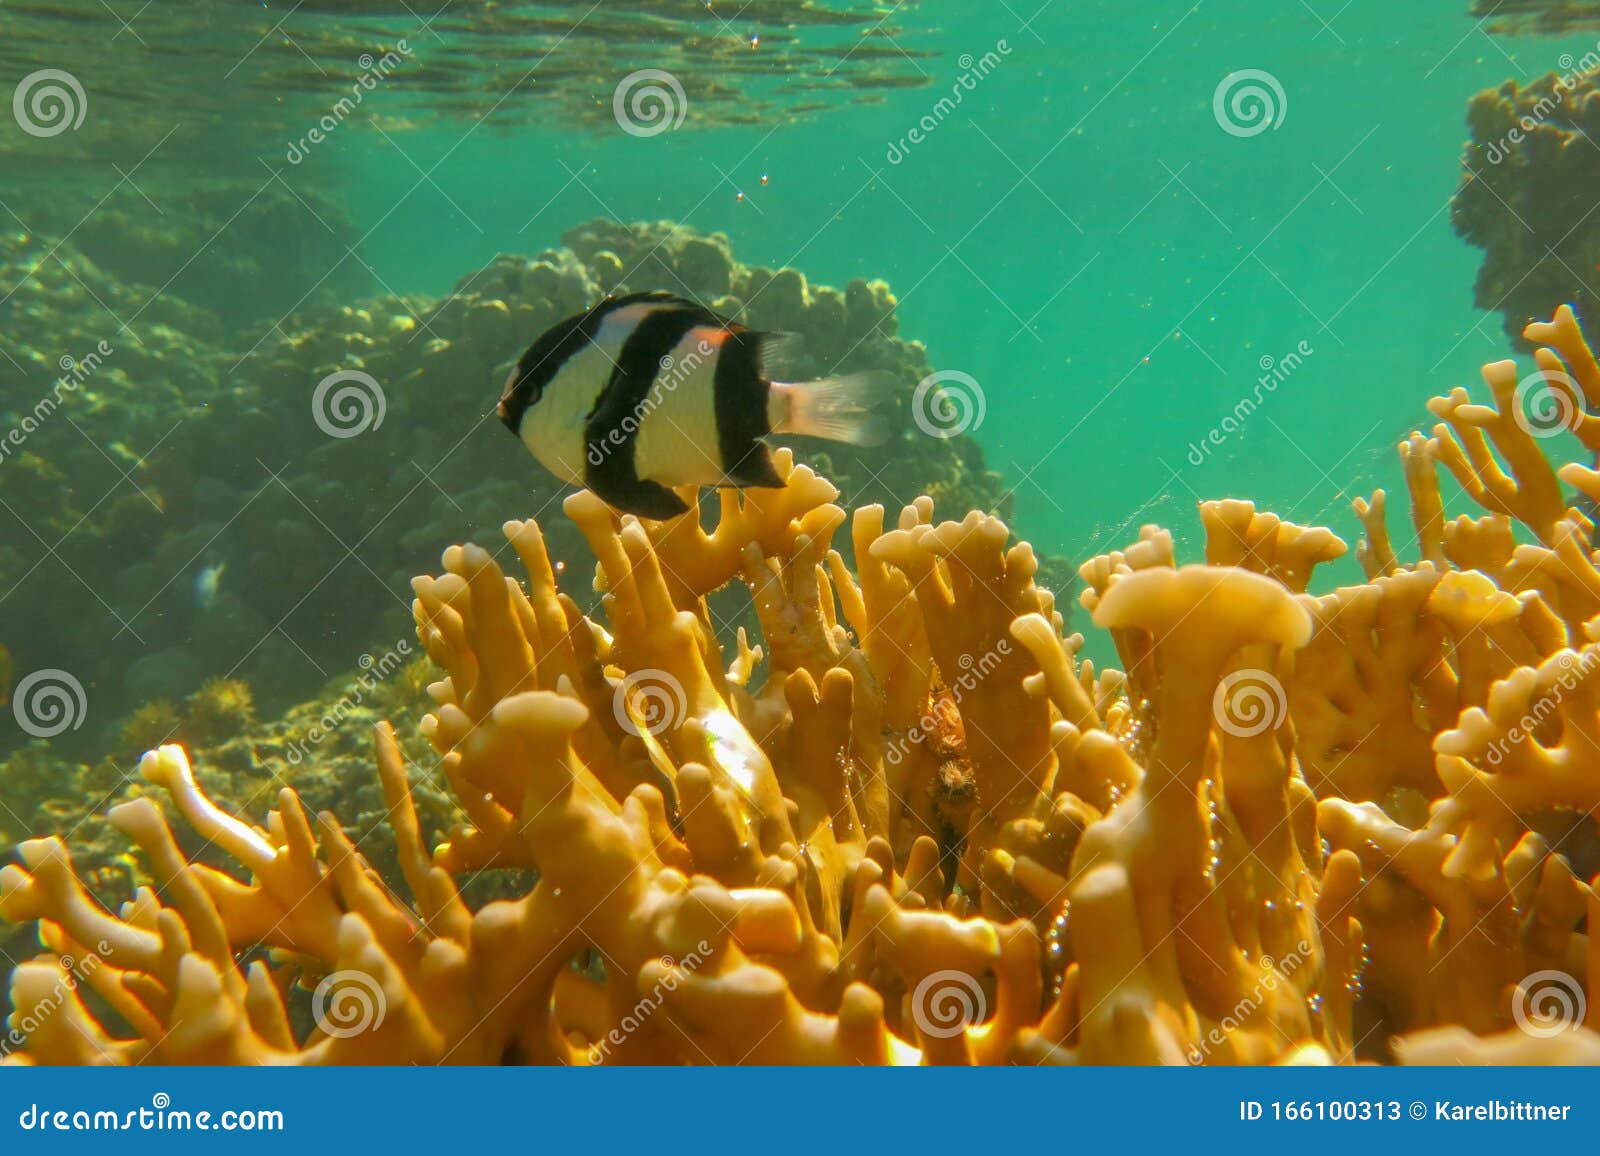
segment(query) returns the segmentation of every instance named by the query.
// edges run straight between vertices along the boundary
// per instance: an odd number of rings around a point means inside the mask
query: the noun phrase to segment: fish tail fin
[[[771,432],[803,435],[871,447],[886,442],[892,428],[889,419],[874,408],[894,396],[900,384],[897,376],[884,370],[829,377],[806,383],[772,383],[769,405]]]

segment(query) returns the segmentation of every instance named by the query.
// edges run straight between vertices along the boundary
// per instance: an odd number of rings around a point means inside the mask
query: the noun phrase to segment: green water
[[[1350,499],[1399,482],[1394,443],[1428,420],[1423,403],[1510,352],[1500,316],[1473,307],[1473,280],[1482,256],[1451,229],[1468,100],[1485,86],[1537,77],[1594,48],[1595,32],[1548,39],[1496,36],[1458,0],[1159,3],[907,3],[852,8],[837,21],[801,4],[662,3],[629,5],[328,3],[300,6],[207,3],[160,11],[81,3],[0,7],[2,78],[20,100],[25,77],[62,69],[82,90],[79,122],[40,134],[0,117],[4,223],[14,248],[0,318],[25,349],[0,363],[6,413],[13,423],[100,334],[119,347],[171,339],[177,352],[117,367],[125,391],[51,431],[88,463],[68,465],[44,436],[0,465],[9,550],[0,631],[17,671],[93,664],[107,719],[137,707],[147,671],[170,697],[210,677],[285,668],[313,687],[406,626],[404,575],[432,567],[441,545],[512,515],[533,470],[488,415],[505,362],[537,334],[518,334],[414,395],[396,385],[391,422],[431,429],[438,453],[410,474],[405,451],[282,508],[263,528],[239,519],[280,468],[325,460],[334,447],[283,418],[304,411],[311,382],[282,382],[231,412],[233,382],[258,370],[304,315],[385,294],[439,296],[502,253],[536,255],[584,220],[665,220],[727,235],[739,262],[801,269],[815,285],[883,277],[899,297],[899,326],[967,396],[967,430],[1008,492],[1015,532],[1071,564],[1134,541],[1143,523],[1168,526],[1184,560],[1199,557],[1197,499],[1235,497],[1357,540]],[[402,503],[418,489],[453,502],[464,478],[505,482],[507,495],[415,532],[397,515],[380,532],[403,542],[381,572],[367,564],[367,535],[336,523],[350,499]],[[626,75],[649,66],[681,71],[681,123],[652,135],[623,131],[613,102]],[[297,611],[323,585],[315,570],[266,591],[256,554],[291,557],[313,538],[360,581],[312,616]],[[1228,108],[1228,77],[1256,75],[1272,108]],[[181,439],[206,431],[182,463],[160,462],[162,409]],[[59,255],[88,244],[123,298]],[[217,360],[185,362],[183,325],[203,326]],[[341,607],[383,604],[383,627],[348,628]],[[52,489],[74,501],[47,527],[33,513]],[[140,439],[119,441],[120,406],[142,405]],[[50,310],[58,288],[79,297],[71,326]],[[1357,580],[1353,552],[1318,581]],[[204,322],[164,316],[174,302],[205,312]],[[71,553],[95,533],[94,573]],[[220,614],[202,575],[220,564]],[[185,404],[204,407],[216,420],[197,428]]]
[[[1473,308],[1471,285],[1481,255],[1453,235],[1448,204],[1459,183],[1466,100],[1481,88],[1554,70],[1563,51],[1588,51],[1594,38],[1495,40],[1453,0],[1351,4],[1057,2],[1038,7],[927,3],[900,14],[907,24],[929,23],[949,58],[927,67],[935,85],[807,124],[672,133],[641,141],[618,133],[528,134],[510,140],[441,123],[392,142],[351,139],[323,163],[342,167],[369,233],[365,255],[388,285],[439,291],[467,266],[591,215],[674,220],[728,233],[742,261],[795,265],[823,283],[884,276],[899,294],[903,333],[926,340],[934,365],[966,372],[981,385],[987,412],[975,434],[1017,495],[1019,528],[1046,548],[1078,558],[1126,544],[1146,520],[1167,524],[1192,552],[1196,498],[1247,497],[1293,520],[1328,523],[1354,542],[1349,498],[1398,481],[1392,444],[1426,419],[1425,397],[1476,380],[1479,364],[1509,354],[1498,317]],[[1279,125],[1251,138],[1225,134],[1213,117],[1213,94],[1223,76],[1255,68],[1277,76],[1286,98]],[[1242,426],[1191,462],[1192,453],[1263,377],[1262,357],[1280,361],[1304,343],[1313,351]],[[889,153],[958,81],[960,54],[1003,53],[1000,63],[895,164]]]

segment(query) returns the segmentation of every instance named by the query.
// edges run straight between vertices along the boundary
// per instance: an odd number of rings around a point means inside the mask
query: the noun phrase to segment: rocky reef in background
[[[1600,771],[1600,559],[1593,522],[1566,497],[1600,498],[1600,470],[1547,456],[1555,443],[1526,425],[1515,362],[1485,365],[1486,403],[1458,388],[1426,404],[1440,424],[1401,443],[1414,535],[1395,548],[1381,490],[1355,504],[1365,582],[1313,597],[1312,571],[1348,551],[1331,529],[1293,525],[1240,500],[1200,502],[1205,564],[1180,565],[1165,528],[1084,564],[1082,604],[1115,644],[1123,669],[1096,670],[1065,626],[1031,549],[990,514],[936,522],[933,501],[841,509],[839,490],[780,450],[784,489],[722,493],[716,517],[640,522],[581,492],[564,500],[565,521],[598,557],[602,610],[585,615],[549,548],[560,519],[508,521],[497,538],[444,551],[442,572],[413,580],[415,636],[439,671],[418,743],[382,723],[372,730],[376,773],[350,812],[384,815],[393,841],[373,843],[316,806],[317,773],[279,794],[258,826],[267,784],[247,779],[253,815],[217,803],[227,776],[175,744],[145,754],[140,791],[108,812],[151,881],[92,873],[73,853],[85,840],[30,839],[0,874],[0,917],[37,926],[43,950],[11,974],[18,1064],[560,1063],[881,1064],[1599,1063]],[[1567,308],[1527,332],[1552,401],[1590,461],[1600,442],[1600,367]],[[760,626],[725,645],[709,598],[742,580]],[[1448,519],[1440,475],[1449,474],[1482,513]],[[500,881],[498,899],[467,891],[486,876]]]
[[[100,274],[142,292],[143,300],[170,296],[215,315],[228,331],[273,321],[292,309],[348,300],[371,291],[374,282],[359,253],[361,235],[340,203],[305,183],[293,191],[282,181],[172,180],[146,173],[136,187],[124,183],[101,195],[96,181],[29,198],[27,225],[40,237],[40,252],[55,248],[54,239],[66,238],[63,251],[88,260]],[[121,332],[122,324],[141,334],[142,305],[130,312],[106,310],[99,319]]]
[[[1486,254],[1475,283],[1475,305],[1503,314],[1506,333],[1524,350],[1522,332],[1527,325],[1565,303],[1575,304],[1582,316],[1600,316],[1600,302],[1592,286],[1600,268],[1600,218],[1595,218],[1592,190],[1600,179],[1600,92],[1597,88],[1597,58],[1572,62],[1572,71],[1549,74],[1523,87],[1511,81],[1478,94],[1467,109],[1471,137],[1462,157],[1463,179],[1451,206],[1455,231]]]
[[[130,284],[101,267],[114,258],[16,235],[0,237],[0,279],[17,287],[3,308],[13,322],[0,331],[0,424],[20,433],[4,450],[4,516],[13,527],[0,537],[0,587],[9,620],[30,625],[9,638],[19,674],[42,667],[65,669],[89,691],[89,725],[57,741],[68,755],[113,749],[135,711],[154,722],[216,678],[245,680],[266,718],[409,635],[406,582],[462,530],[489,536],[509,514],[541,514],[564,493],[492,417],[505,365],[550,324],[613,291],[666,287],[697,298],[756,327],[796,331],[805,337],[806,369],[888,369],[911,386],[931,372],[924,347],[899,337],[893,295],[882,281],[856,281],[841,290],[810,284],[801,272],[741,265],[723,238],[664,223],[627,226],[598,220],[567,233],[562,246],[531,258],[504,256],[465,278],[445,298],[383,296],[349,306],[317,305],[286,316],[256,347],[239,349],[231,327],[198,302]],[[907,415],[894,441],[867,454],[826,443],[797,445],[802,457],[837,479],[853,502],[902,502],[926,492],[944,509],[979,508],[1010,516],[1010,498],[970,437],[927,437]],[[552,548],[562,560],[590,564],[582,539],[558,532]],[[319,384],[337,376],[356,396],[318,395]],[[0,750],[19,740],[7,717]],[[1070,585],[1070,568],[1057,559],[1052,574]]]

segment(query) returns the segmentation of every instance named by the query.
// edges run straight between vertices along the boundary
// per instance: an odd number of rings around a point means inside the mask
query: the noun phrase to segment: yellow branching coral
[[[1431,403],[1438,426],[1402,443],[1416,549],[1390,540],[1382,491],[1356,504],[1366,584],[1310,595],[1315,569],[1348,549],[1329,529],[1294,526],[1239,500],[1202,504],[1206,564],[1179,566],[1168,532],[1147,526],[1133,546],[1085,563],[1083,604],[1116,645],[1123,669],[1095,671],[1064,627],[1031,550],[990,515],[938,522],[931,501],[845,513],[829,483],[779,453],[784,489],[720,494],[718,518],[640,522],[579,493],[565,507],[593,550],[603,613],[589,618],[563,587],[537,523],[505,524],[522,579],[479,545],[447,550],[441,575],[414,580],[417,635],[442,672],[423,726],[461,819],[434,847],[425,842],[396,735],[379,727],[374,752],[402,877],[382,879],[330,813],[311,818],[291,790],[258,827],[206,799],[180,746],[148,753],[141,769],[193,831],[240,866],[236,875],[184,858],[158,807],[146,797],[115,807],[109,819],[145,851],[155,882],[112,913],[88,894],[59,840],[32,840],[0,875],[0,916],[39,922],[43,953],[13,973],[12,1000],[31,1025],[18,1063],[1243,1063],[1469,1059],[1587,1063],[1600,1055],[1595,1022],[1550,1024],[1540,984],[1598,997],[1594,822],[1600,808],[1600,581],[1589,518],[1565,502],[1559,483],[1600,491],[1600,472],[1548,463],[1512,367],[1488,367],[1489,405],[1458,390]],[[1553,399],[1578,416],[1600,402],[1600,370],[1566,313],[1531,331]],[[748,588],[761,642],[720,625],[710,595],[734,580]],[[1438,479],[1441,467],[1483,508],[1481,517],[1448,519]],[[100,960],[81,988],[59,992],[60,955]],[[502,899],[468,902],[464,878],[503,872]],[[1580,415],[1572,428],[1593,449],[1600,425]],[[832,544],[848,521],[855,570]]]

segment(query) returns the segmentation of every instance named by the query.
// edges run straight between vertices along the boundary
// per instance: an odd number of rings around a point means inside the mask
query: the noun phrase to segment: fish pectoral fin
[[[623,484],[613,483],[606,479],[590,477],[588,485],[590,489],[603,500],[620,511],[655,520],[667,520],[688,512],[690,507],[669,488],[658,483],[642,479]]]

